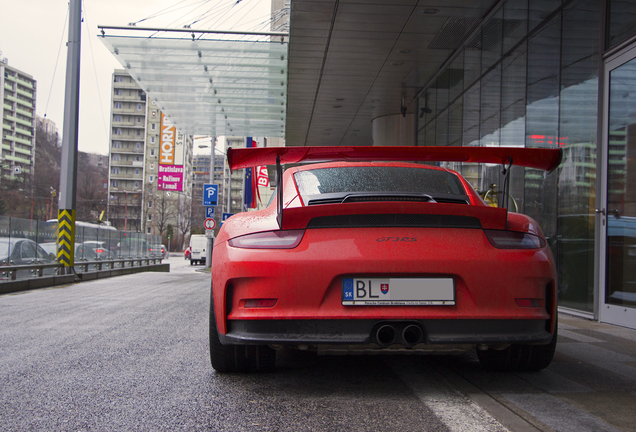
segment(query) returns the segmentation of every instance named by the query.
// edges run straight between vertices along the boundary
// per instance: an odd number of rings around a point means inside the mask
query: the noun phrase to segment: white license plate
[[[454,305],[454,280],[450,278],[344,278],[342,284],[342,305],[353,305],[412,306],[423,305]]]

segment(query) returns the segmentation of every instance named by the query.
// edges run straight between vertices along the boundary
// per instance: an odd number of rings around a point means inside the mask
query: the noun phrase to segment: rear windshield
[[[390,192],[419,193],[433,195],[456,195],[465,196],[466,192],[457,176],[446,171],[421,168],[407,167],[373,166],[356,166],[352,167],[345,167],[327,168],[295,172],[294,177],[301,195],[303,199],[323,194],[367,192]]]

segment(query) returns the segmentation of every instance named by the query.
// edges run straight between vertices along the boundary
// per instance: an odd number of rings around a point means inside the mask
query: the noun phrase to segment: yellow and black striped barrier
[[[74,251],[75,229],[75,209],[65,210],[60,209],[58,212],[58,245],[57,260],[66,267],[74,267]]]

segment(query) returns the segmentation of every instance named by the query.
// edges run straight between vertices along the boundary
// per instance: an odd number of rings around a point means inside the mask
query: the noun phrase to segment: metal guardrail
[[[119,268],[136,267],[140,267],[161,264],[163,259],[162,257],[154,257],[150,258],[121,258],[109,260],[100,260],[76,262],[74,268],[79,273],[89,273],[89,266],[95,266],[95,271],[110,270]],[[35,263],[26,265],[6,265],[0,266],[0,283],[3,281],[17,281],[17,272],[23,270],[30,271],[33,277],[40,277],[44,276],[44,270],[48,268],[55,268],[54,275],[61,275],[66,267],[59,263]]]

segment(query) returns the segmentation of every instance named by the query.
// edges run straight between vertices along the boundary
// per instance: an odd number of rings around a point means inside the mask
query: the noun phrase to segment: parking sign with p
[[[203,206],[216,206],[218,202],[218,184],[203,184]]]

